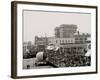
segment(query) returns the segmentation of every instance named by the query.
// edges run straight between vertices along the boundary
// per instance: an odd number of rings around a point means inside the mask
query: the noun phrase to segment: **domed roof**
[[[36,57],[39,61],[42,60],[43,60],[43,53],[45,52],[38,52],[36,55]]]

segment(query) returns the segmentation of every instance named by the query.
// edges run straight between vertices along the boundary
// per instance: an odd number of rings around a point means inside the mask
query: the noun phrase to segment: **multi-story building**
[[[83,34],[85,33],[81,34],[74,35],[75,41],[75,43],[82,43],[80,44],[90,43],[92,41],[90,40],[91,38],[90,34]]]
[[[90,41],[91,42],[89,38],[90,38],[90,35],[84,34],[85,35],[81,34],[83,35],[79,34],[81,35],[75,35],[74,37],[68,38],[60,38],[52,37],[48,39],[48,44],[50,45],[59,46],[57,47],[62,47],[62,48],[65,52],[69,52],[68,51],[75,54],[81,55],[85,55],[84,50],[87,49],[88,45],[89,43],[90,45]],[[77,38],[77,39],[76,40],[76,38]]]
[[[52,37],[48,38],[48,44],[50,45],[59,46],[60,47],[62,45],[66,44],[70,44],[75,43],[75,38],[74,37],[68,38],[61,38]]]
[[[64,38],[73,37],[74,33],[76,33],[77,29],[77,26],[73,24],[64,24],[60,25],[60,27],[56,27],[55,30],[55,37],[60,38]]]
[[[90,34],[84,34],[86,33],[80,34],[78,30],[77,32],[77,26],[75,25],[62,24],[62,25],[59,26],[61,27],[56,27],[55,30],[55,37],[35,37],[35,44],[38,45],[46,45],[44,46],[48,45],[52,45],[56,46],[61,47],[66,51],[72,51],[72,53],[80,53],[84,54],[85,53],[81,51],[84,51],[85,48],[87,48],[87,44],[90,44],[91,42],[91,38]]]
[[[48,38],[46,37],[41,37],[35,36],[35,44],[36,46],[41,45],[47,45],[48,43]]]

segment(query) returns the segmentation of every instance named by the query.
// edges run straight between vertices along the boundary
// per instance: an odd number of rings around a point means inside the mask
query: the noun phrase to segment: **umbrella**
[[[87,56],[91,56],[91,50],[88,50],[86,54],[84,55]]]
[[[53,46],[47,46],[47,48],[45,49],[50,50],[54,50],[56,48]]]

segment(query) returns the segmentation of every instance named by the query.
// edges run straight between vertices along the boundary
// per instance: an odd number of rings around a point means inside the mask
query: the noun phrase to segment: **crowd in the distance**
[[[81,55],[81,52],[80,55],[75,53],[76,54],[72,53],[70,54],[66,52],[62,52],[61,50],[56,51],[56,52],[52,50],[48,51],[47,52],[47,61],[53,64],[54,66],[59,67],[70,67],[83,66],[90,66],[91,64],[91,57],[89,56],[85,56],[86,51],[84,49],[84,55]]]

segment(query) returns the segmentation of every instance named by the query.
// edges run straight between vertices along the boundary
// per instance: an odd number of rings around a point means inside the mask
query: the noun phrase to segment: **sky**
[[[30,11],[26,10],[28,11],[23,11],[23,38],[24,42],[32,41],[33,44],[34,42],[34,37],[37,36],[42,37],[46,37],[44,36],[50,37],[54,36],[54,31],[55,27],[59,27],[62,24],[73,24],[77,25],[77,30],[81,32],[82,33],[91,33],[91,14],[81,13],[69,13],[65,12],[67,13],[63,12],[54,12],[38,11]]]

